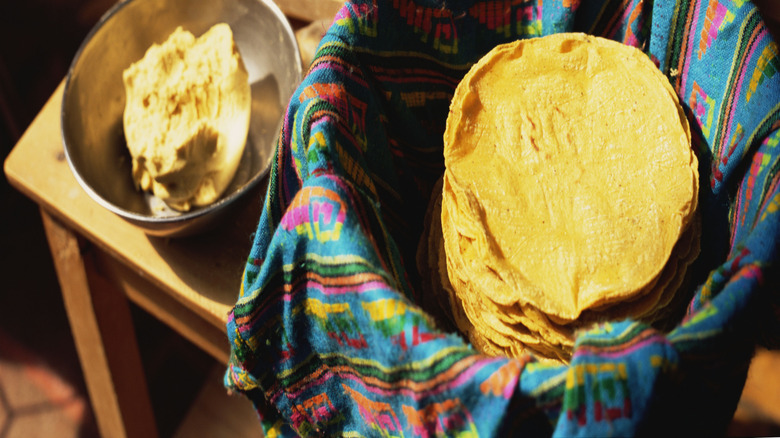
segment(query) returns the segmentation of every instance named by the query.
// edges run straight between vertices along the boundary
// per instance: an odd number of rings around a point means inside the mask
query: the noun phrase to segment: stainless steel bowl
[[[264,179],[269,169],[280,121],[289,98],[302,79],[300,54],[294,34],[287,19],[273,2],[268,0],[126,0],[118,3],[105,14],[87,36],[73,60],[67,76],[61,111],[62,134],[67,160],[77,180],[89,195],[102,206],[140,227],[148,234],[158,236],[182,236],[199,232],[214,224]],[[122,71],[141,58],[153,43],[162,43],[178,25],[198,36],[220,21],[229,24],[249,74],[252,94],[252,110],[247,145],[234,180],[220,199],[212,204],[183,213],[161,207],[164,203],[152,195],[136,191],[131,176],[131,160],[124,141],[122,121],[125,99]]]

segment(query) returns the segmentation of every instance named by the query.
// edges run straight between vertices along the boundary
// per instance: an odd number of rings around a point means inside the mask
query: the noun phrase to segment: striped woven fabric
[[[780,223],[780,84],[778,48],[750,1],[554,0],[520,1],[349,0],[333,21],[304,80],[288,104],[265,201],[238,298],[226,326],[233,353],[224,381],[228,388],[245,393],[255,404],[267,436],[449,436],[568,435],[593,436],[673,433],[722,434],[736,406],[755,344],[778,347],[780,289],[776,286]],[[452,92],[469,67],[498,43],[565,31],[579,31],[611,38],[642,48],[668,78],[686,107],[701,174],[702,253],[690,270],[690,287],[680,304],[680,317],[673,327],[653,327],[630,320],[604,323],[579,333],[570,365],[550,365],[529,357],[516,359],[481,356],[449,327],[437,321],[427,307],[431,297],[420,296],[420,275],[415,266],[415,253],[433,184],[443,171],[442,137]]]

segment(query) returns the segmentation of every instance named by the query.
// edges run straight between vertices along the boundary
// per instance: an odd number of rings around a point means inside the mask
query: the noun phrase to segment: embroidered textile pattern
[[[280,135],[265,202],[238,296],[226,327],[233,353],[225,378],[226,387],[245,393],[255,404],[267,436],[500,436],[528,434],[596,436],[664,433],[664,428],[675,427],[674,434],[722,434],[736,405],[755,343],[778,347],[780,288],[776,287],[780,223],[780,84],[778,48],[753,4],[744,0],[651,1],[507,0],[356,0],[347,2],[333,21],[304,80],[289,103]],[[443,171],[442,138],[452,92],[469,67],[498,43],[566,31],[580,31],[607,37],[641,48],[665,74],[686,108],[701,174],[702,253],[691,268],[689,295],[684,297],[677,326],[660,328],[629,320],[602,323],[578,334],[570,365],[550,365],[528,356],[517,360],[481,356],[435,314],[430,297],[421,296],[414,258],[433,184]]]

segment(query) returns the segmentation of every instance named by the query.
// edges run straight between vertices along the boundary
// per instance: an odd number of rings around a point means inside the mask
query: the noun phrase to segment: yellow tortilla
[[[468,284],[470,290],[501,306],[528,305],[561,320],[574,321],[586,310],[638,298],[657,282],[675,245],[694,215],[698,190],[697,160],[691,149],[689,128],[673,89],[645,54],[634,48],[605,39],[579,34],[558,34],[498,46],[475,65],[458,86],[452,102],[444,139],[445,170],[442,203],[442,224],[449,279],[453,285]]]
[[[474,66],[455,92],[445,137],[445,174],[433,192],[417,260],[427,297],[483,354],[516,356],[528,351],[543,359],[566,361],[571,357],[575,331],[593,322],[628,317],[650,322],[663,321],[684,301],[677,292],[698,252],[700,229],[696,213],[698,190],[697,160],[690,148],[689,129],[676,96],[665,78],[641,52],[614,42],[580,34],[562,34],[499,46]]]

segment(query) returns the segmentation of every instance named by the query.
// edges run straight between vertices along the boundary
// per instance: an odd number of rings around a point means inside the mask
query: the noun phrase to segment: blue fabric
[[[267,435],[428,436],[498,436],[517,435],[598,436],[654,435],[664,433],[706,435],[723,433],[734,411],[755,343],[778,347],[777,261],[780,226],[780,83],[778,49],[754,5],[747,1],[492,1],[378,0],[347,2],[331,26],[306,77],[290,101],[281,133],[265,202],[238,299],[226,327],[233,351],[224,384],[245,394],[254,402]],[[427,310],[414,257],[432,187],[443,170],[442,135],[453,90],[471,65],[498,43],[566,31],[579,31],[611,38],[643,49],[669,79],[687,112],[700,165],[702,252],[692,268],[676,322],[669,327],[653,327],[632,320],[603,323],[579,334],[570,365],[549,365],[530,356],[517,359],[483,357]]]

